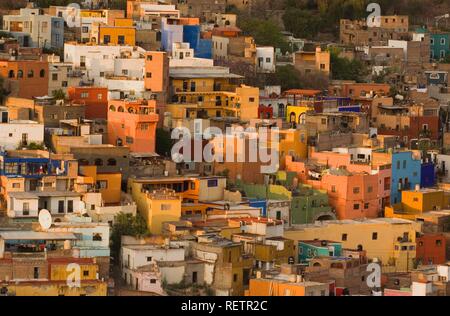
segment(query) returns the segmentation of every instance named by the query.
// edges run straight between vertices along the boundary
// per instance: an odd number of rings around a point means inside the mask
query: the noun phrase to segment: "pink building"
[[[293,161],[292,157],[287,156],[285,162],[287,171],[293,171],[297,173],[300,182],[311,185],[317,189],[327,190],[329,198],[329,202],[335,209],[339,219],[350,219],[366,217],[371,218],[378,217],[385,205],[389,205],[390,194],[391,168],[390,164],[381,164],[352,162],[350,154],[331,152],[310,152],[311,159],[307,161]]]

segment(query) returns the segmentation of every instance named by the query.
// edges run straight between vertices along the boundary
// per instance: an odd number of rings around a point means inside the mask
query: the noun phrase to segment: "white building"
[[[190,43],[173,43],[170,61],[170,68],[177,67],[214,67],[214,62],[212,59],[200,58],[194,57],[194,49],[190,48]]]
[[[256,48],[256,71],[259,73],[274,73],[275,71],[275,51],[274,47],[268,46],[262,46]]]
[[[283,221],[285,225],[290,225],[290,201],[288,200],[268,200],[267,205],[267,214],[268,218],[279,220]]]
[[[113,98],[142,97],[145,90],[144,76],[145,60],[145,50],[139,47],[107,45],[86,45],[71,43],[64,46],[65,61],[74,64],[74,70],[79,70],[83,72],[83,80],[88,81],[97,86],[103,86],[108,88],[109,92],[109,99]]]
[[[133,274],[134,275],[143,267],[155,262],[159,265],[159,263],[174,263],[173,265],[163,264],[165,268],[159,268],[161,272],[161,279],[169,284],[175,284],[179,283],[183,280],[185,271],[185,264],[176,264],[185,261],[185,249],[180,247],[159,245],[125,245],[122,248],[121,260],[122,258],[122,275],[127,284],[137,284],[131,279]]]
[[[43,13],[42,9],[34,8],[22,8],[19,15],[7,15],[3,16],[3,30],[11,33],[20,43],[23,47],[60,48],[64,46],[64,19],[60,17],[51,16]]]

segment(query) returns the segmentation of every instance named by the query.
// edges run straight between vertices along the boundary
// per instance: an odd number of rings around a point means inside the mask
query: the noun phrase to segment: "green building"
[[[332,220],[336,218],[328,202],[328,196],[325,190],[314,190],[309,186],[295,183],[296,173],[292,172],[279,171],[276,175],[273,175],[269,185],[251,184],[239,184],[241,191],[245,192],[245,196],[252,199],[281,200],[291,200],[290,215],[290,223],[293,225],[313,223],[318,220]]]

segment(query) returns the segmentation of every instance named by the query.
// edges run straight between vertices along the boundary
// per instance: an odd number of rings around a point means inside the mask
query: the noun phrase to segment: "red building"
[[[446,240],[444,234],[424,234],[416,239],[417,246],[416,255],[417,260],[422,264],[426,265],[435,264],[442,264],[447,262],[446,257]]]
[[[258,109],[258,118],[263,119],[269,119],[273,118],[273,108],[270,106],[268,106],[260,105]]]
[[[105,87],[93,87],[88,86],[84,87],[68,87],[68,98],[76,103],[83,104],[85,105],[85,115],[86,119],[107,119],[108,111],[108,89]]]

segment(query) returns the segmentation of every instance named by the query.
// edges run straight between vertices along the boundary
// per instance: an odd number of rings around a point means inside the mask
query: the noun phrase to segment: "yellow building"
[[[284,237],[290,239],[295,240],[296,244],[302,240],[330,240],[342,243],[343,248],[356,249],[361,249],[366,251],[368,258],[372,259],[377,258],[381,263],[384,271],[393,271],[401,272],[405,268],[412,269],[416,251],[415,247],[416,237],[416,232],[421,232],[421,224],[417,222],[402,219],[388,218],[379,218],[375,219],[331,221],[323,222],[317,224],[299,225],[285,230]]]
[[[89,185],[96,188],[102,195],[102,199],[104,204],[113,204],[120,203],[121,199],[121,189],[122,173],[99,173],[97,170],[97,166],[93,165],[94,166],[80,166],[80,173],[81,177],[79,177],[78,183]]]
[[[22,296],[107,296],[107,285],[105,281],[97,280],[82,281],[79,287],[69,287],[66,280],[62,281],[41,281],[19,282],[2,283],[2,287],[7,288],[7,295]]]
[[[307,158],[308,151],[307,138],[307,129],[302,130],[296,129],[289,129],[287,130],[279,130],[279,146],[280,162],[284,163],[284,157],[288,156],[292,156],[298,158]]]
[[[69,268],[68,272],[68,261],[58,263],[52,263],[50,271],[50,281],[67,281],[73,272]],[[91,263],[80,263],[79,265],[81,274],[80,275],[80,281],[92,280],[96,280],[99,270],[97,264]]]
[[[308,105],[303,106],[295,105],[287,105],[286,112],[286,121],[290,123],[303,124],[307,123],[306,122],[306,113],[311,110],[311,107],[307,106]]]
[[[259,88],[243,85],[239,86],[239,80],[243,77],[229,73],[218,75],[205,73],[192,76],[183,74],[181,75],[171,75],[171,87],[173,92],[172,103],[168,104],[167,109],[172,115],[173,120],[189,118],[233,117],[240,118],[244,120],[256,119],[258,117],[259,95]]]
[[[181,214],[181,207],[182,197],[173,190],[158,190],[147,193],[140,199],[136,201],[138,210],[146,221],[148,228],[152,234],[161,234],[163,229],[163,222],[170,222],[180,220]]]
[[[330,72],[331,58],[330,52],[326,51],[322,51],[320,47],[317,47],[315,51],[312,52],[308,51],[302,51],[295,53],[294,64],[297,69],[303,74],[308,74],[312,72],[320,72],[329,75]]]
[[[115,25],[113,26],[97,23],[93,23],[90,36],[90,41],[94,43],[101,44],[126,45],[135,46],[136,42],[136,31],[135,27],[126,25],[129,24],[125,19],[117,19],[120,21],[118,26]]]
[[[427,189],[402,191],[402,202],[391,206],[385,207],[385,217],[394,218],[392,217],[415,220],[416,216],[419,216],[426,212],[435,211],[443,209],[448,209],[450,206],[450,194],[441,190]]]

